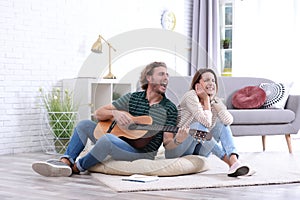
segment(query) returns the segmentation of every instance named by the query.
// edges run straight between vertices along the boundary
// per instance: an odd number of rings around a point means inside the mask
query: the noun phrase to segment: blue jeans
[[[237,155],[237,150],[234,143],[232,133],[230,127],[225,125],[218,121],[211,131],[213,138],[209,141],[204,141],[199,143],[190,135],[184,140],[182,144],[178,145],[175,149],[165,150],[165,158],[173,158],[188,155],[194,154],[195,155],[199,155],[207,157],[212,153],[221,159],[223,159],[225,155],[230,156],[232,153]],[[203,129],[203,124],[197,123],[198,129]]]
[[[61,158],[68,158],[73,165],[77,158],[83,150],[87,143],[88,138],[95,144],[91,150],[83,157],[79,159],[76,163],[77,168],[81,171],[84,171],[102,161],[109,156],[116,160],[132,161],[138,159],[154,159],[155,153],[157,152],[149,153],[145,153],[138,150],[133,147],[118,137],[112,134],[108,133],[101,137],[97,140],[94,136],[94,130],[96,127],[96,122],[89,120],[84,120],[79,122],[75,128],[69,144],[65,153]]]

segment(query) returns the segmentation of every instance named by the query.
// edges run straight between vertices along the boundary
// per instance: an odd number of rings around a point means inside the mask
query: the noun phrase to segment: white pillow
[[[269,108],[280,109],[284,109],[287,100],[289,95],[290,89],[293,83],[261,83],[259,87],[263,89],[266,93],[266,100],[263,105],[262,108]]]
[[[183,157],[171,159],[163,159],[163,158],[152,160],[146,159],[142,159],[131,161],[124,161],[108,160],[102,163],[99,163],[89,169],[90,172],[98,172],[107,174],[118,175],[126,175],[141,174],[145,175],[168,176],[172,176],[188,174],[197,173],[205,171],[209,169],[207,161],[205,157],[194,155],[188,155]]]
[[[90,172],[98,172],[106,174],[117,175],[126,175],[141,174],[145,175],[168,176],[172,176],[188,174],[197,173],[209,170],[208,162],[206,158],[201,156],[195,155],[189,155],[178,158],[169,159],[165,159],[164,152],[165,150],[162,144],[154,160],[146,159],[140,159],[132,161],[123,161],[113,160],[109,155],[103,163],[99,163],[89,169]],[[86,149],[81,153],[78,159],[83,156],[90,151],[93,147],[93,145],[88,145]]]

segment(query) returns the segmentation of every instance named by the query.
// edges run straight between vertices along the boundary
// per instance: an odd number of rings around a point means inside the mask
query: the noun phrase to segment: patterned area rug
[[[227,176],[228,166],[222,161],[213,155],[208,158],[208,161],[210,169],[204,172],[195,174],[171,177],[161,177],[156,181],[143,183],[139,182],[123,181],[124,176],[107,175],[99,173],[92,173],[93,177],[106,185],[110,188],[118,192],[154,191],[159,190],[173,190],[196,189],[207,188],[230,187],[252,186],[259,185],[277,184],[300,183],[300,152],[295,152],[293,155],[286,152],[260,152],[256,153],[240,153],[240,160],[249,164],[256,173],[251,176],[232,178]]]

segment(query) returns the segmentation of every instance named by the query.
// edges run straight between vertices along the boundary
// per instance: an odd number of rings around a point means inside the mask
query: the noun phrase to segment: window
[[[225,1],[220,1],[220,29],[221,33],[220,36],[221,46],[220,44],[221,50],[221,67],[220,71],[222,76],[231,76],[232,74],[232,47],[233,41],[232,37],[233,19],[233,8],[231,0],[227,0]]]

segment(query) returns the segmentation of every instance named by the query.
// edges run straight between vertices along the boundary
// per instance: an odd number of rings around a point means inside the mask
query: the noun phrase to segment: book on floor
[[[129,176],[121,179],[124,181],[128,181],[139,182],[143,182],[143,183],[147,182],[158,181],[159,179],[159,177],[157,176],[151,176],[138,174],[134,174],[134,175]]]

